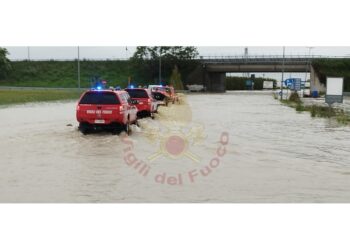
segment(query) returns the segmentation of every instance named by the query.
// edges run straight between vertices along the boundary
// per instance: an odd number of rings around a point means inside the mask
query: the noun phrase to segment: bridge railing
[[[235,64],[257,64],[261,63],[270,64],[282,63],[283,61],[287,64],[305,64],[309,63],[311,59],[341,58],[350,58],[350,57],[346,56],[338,57],[332,56],[314,55],[310,56],[294,55],[287,55],[284,57],[280,55],[256,55],[244,56],[240,55],[238,56],[201,56],[198,60],[203,63],[214,64],[222,64],[226,63]]]
[[[199,56],[198,59],[205,60],[214,60],[218,59],[222,60],[223,59],[283,59],[283,55],[231,55],[223,56],[225,55],[213,56],[208,55],[210,56],[203,55],[205,56]],[[285,55],[284,58],[286,59],[290,58],[295,59],[303,59],[332,58],[340,58],[338,59],[345,58],[350,58],[350,56],[335,56],[315,55]]]
[[[15,59],[10,59],[10,61],[18,62],[19,61],[39,61],[37,62],[44,61],[76,61],[79,59],[75,58],[69,58],[65,59],[61,58],[52,59],[52,58],[47,59],[37,58],[32,58],[28,60],[29,59],[23,59],[13,58]],[[80,61],[125,61],[129,60],[129,58],[80,58]]]

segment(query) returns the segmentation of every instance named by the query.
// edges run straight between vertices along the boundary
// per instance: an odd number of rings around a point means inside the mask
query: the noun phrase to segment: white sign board
[[[263,84],[263,88],[266,89],[273,89],[273,81],[264,81]]]
[[[327,87],[326,94],[329,95],[343,95],[343,78],[339,78],[327,77]]]
[[[325,102],[329,104],[330,105],[334,103],[342,103],[343,101],[343,78],[327,77],[327,85]]]

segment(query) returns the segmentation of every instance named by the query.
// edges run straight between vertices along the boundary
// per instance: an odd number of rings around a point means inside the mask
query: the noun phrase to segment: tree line
[[[194,60],[199,54],[197,48],[192,46],[155,46],[151,47],[143,46],[138,46],[134,54],[130,60],[132,69],[133,77],[134,80],[148,83],[165,83],[173,85],[177,89],[184,89],[183,83],[184,79],[197,67],[198,61]]]

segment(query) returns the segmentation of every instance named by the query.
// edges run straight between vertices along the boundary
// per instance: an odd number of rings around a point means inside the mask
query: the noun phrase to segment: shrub
[[[302,102],[299,102],[296,107],[296,111],[301,112],[306,110],[305,107],[300,103]]]
[[[294,92],[290,95],[289,100],[289,101],[294,102],[300,104],[298,103],[302,103],[301,102],[300,98],[297,92]]]
[[[313,105],[311,108],[311,116],[314,117],[328,117],[328,118],[336,116],[336,112],[334,108],[330,107],[320,106]]]

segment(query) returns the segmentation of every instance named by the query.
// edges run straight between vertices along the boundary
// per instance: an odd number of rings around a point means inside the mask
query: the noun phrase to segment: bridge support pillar
[[[207,89],[207,91],[212,92],[225,92],[226,90],[225,80],[226,78],[226,73],[224,72],[211,72],[207,75],[209,75],[209,81],[206,85]]]
[[[314,66],[311,66],[310,75],[310,87],[311,91],[316,90],[320,92],[325,92],[326,90],[326,88],[325,83],[321,83],[321,82],[316,72],[313,67]]]

